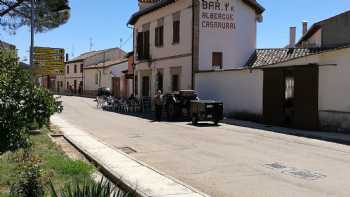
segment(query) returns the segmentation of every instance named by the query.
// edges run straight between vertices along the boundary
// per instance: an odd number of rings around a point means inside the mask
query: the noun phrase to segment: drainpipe
[[[191,82],[191,89],[194,90],[195,88],[195,84],[194,86],[195,80],[195,72],[194,67],[195,69],[194,62],[195,62],[194,57],[195,59],[194,54],[194,36],[195,34],[194,29],[195,13],[194,15],[195,11],[195,4],[196,0],[192,0],[192,44],[191,48],[192,52],[192,73],[191,77],[192,75]]]
[[[132,80],[133,84],[132,82],[133,86],[133,92],[132,90],[134,97],[136,96],[135,92],[136,94],[135,89],[135,71],[136,67],[135,60],[135,50],[134,46],[135,42],[135,30],[133,26],[129,26],[129,24],[127,24],[127,27],[130,29],[132,29],[133,35],[133,42],[132,46],[133,56],[132,69],[133,67],[133,80],[132,78],[133,82]]]

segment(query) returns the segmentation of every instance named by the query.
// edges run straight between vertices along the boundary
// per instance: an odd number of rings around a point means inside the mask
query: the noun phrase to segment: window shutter
[[[155,28],[155,46],[158,46],[158,28]]]
[[[180,41],[180,21],[174,21],[173,24],[173,43],[179,43]]]
[[[137,35],[137,51],[138,59],[142,59],[143,55],[143,47],[144,49],[143,44],[143,32],[139,32]]]
[[[144,31],[144,44],[143,57],[146,59],[148,59],[150,55],[150,31],[146,31],[145,33]]]
[[[162,27],[159,27],[159,46],[163,46],[164,42],[164,26],[160,26]]]

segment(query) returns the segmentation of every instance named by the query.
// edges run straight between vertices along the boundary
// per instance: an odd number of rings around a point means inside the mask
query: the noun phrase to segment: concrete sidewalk
[[[266,125],[247,121],[243,121],[234,119],[225,119],[223,122],[227,124],[234,125],[242,127],[257,129],[264,131],[266,131],[295,136],[308,138],[320,140],[337,143],[339,144],[350,145],[350,134],[339,133],[333,132],[311,131],[294,129],[281,127]]]
[[[132,190],[137,192],[141,197],[166,197],[170,196],[183,197],[209,197],[208,195],[204,194],[189,186],[150,167],[145,164],[130,157],[124,153],[116,150],[100,141],[99,142],[96,138],[66,122],[57,116],[55,116],[50,119],[52,124],[60,128],[66,139],[70,142],[86,155],[93,160],[100,166],[107,170],[109,174]]]

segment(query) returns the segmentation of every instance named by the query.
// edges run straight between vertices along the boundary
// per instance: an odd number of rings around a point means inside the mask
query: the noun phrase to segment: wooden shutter
[[[174,21],[173,24],[173,43],[179,43],[180,41],[180,21]]]
[[[155,45],[156,47],[159,46],[159,29],[157,26],[155,29]]]
[[[144,54],[143,52],[143,57],[144,59],[148,59],[150,56],[150,31],[146,31],[145,33],[144,31],[144,39],[143,37],[144,41],[143,50]]]
[[[143,32],[139,32],[137,35],[137,55],[138,59],[142,59],[144,53],[143,50],[144,46],[143,48]]]
[[[164,26],[160,26],[162,27],[159,27],[159,46],[163,46],[164,42]]]

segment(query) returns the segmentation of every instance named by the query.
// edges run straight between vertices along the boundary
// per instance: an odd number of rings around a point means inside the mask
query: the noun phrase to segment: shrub
[[[11,187],[10,193],[10,197],[40,197],[44,196],[44,185],[41,178],[42,176],[42,172],[40,164],[40,162],[36,157],[30,156],[30,158],[26,158],[20,165],[18,171],[18,177],[16,183],[14,183]]]
[[[29,71],[24,70],[19,66],[17,56],[12,52],[4,50],[0,50],[0,137],[0,155],[7,151],[14,151],[18,149],[28,147],[30,144],[28,138],[28,130],[32,125],[36,124],[40,127],[47,124],[51,115],[62,110],[61,104],[57,102],[52,94],[47,90],[40,87],[36,87],[30,75]]]

